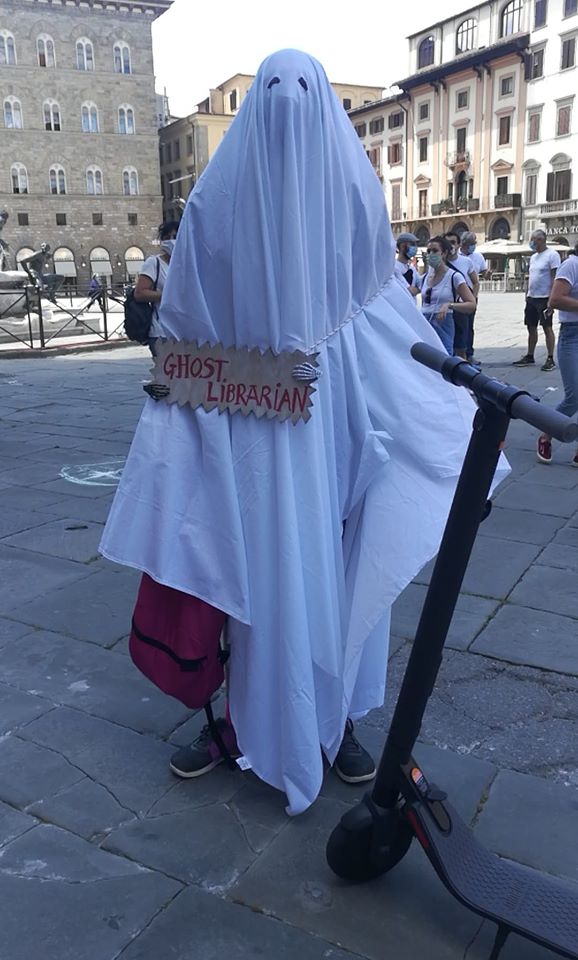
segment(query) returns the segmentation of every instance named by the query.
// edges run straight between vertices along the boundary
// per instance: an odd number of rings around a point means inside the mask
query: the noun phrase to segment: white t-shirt
[[[408,286],[412,286],[420,290],[424,279],[424,275],[420,275],[416,269],[411,263],[405,264],[396,259],[394,265],[394,271],[397,276],[407,283],[406,274],[410,269],[412,274],[412,279]]]
[[[551,270],[557,270],[560,266],[561,261],[558,252],[550,249],[547,249],[541,252],[537,252],[532,255],[530,259],[528,293],[528,297],[535,298],[549,298],[553,282],[551,275]]]
[[[568,282],[570,286],[569,296],[576,300],[578,306],[578,256],[574,255],[570,255],[559,268],[556,274],[556,279],[562,279]],[[578,324],[578,312],[559,310],[559,319],[560,323],[569,323]]]
[[[468,255],[468,256],[472,263],[474,269],[478,275],[484,272],[488,269],[488,265],[485,259],[482,254],[475,250],[474,252]]]
[[[473,283],[469,275],[471,273],[475,271],[471,258],[459,253],[454,260],[448,260],[448,266],[451,266],[462,274],[469,289],[473,290]]]
[[[167,279],[169,263],[168,263],[156,254],[147,258],[143,264],[139,275],[143,275],[151,279],[154,284],[157,274],[157,262],[159,265],[158,280],[156,288],[158,291],[162,292]],[[158,305],[155,305],[153,311],[153,317],[150,330],[149,337],[160,337],[164,335],[162,328],[159,321]]]

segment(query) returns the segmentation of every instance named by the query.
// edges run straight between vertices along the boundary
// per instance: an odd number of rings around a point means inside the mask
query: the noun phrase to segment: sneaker
[[[537,458],[539,462],[546,464],[552,463],[552,445],[550,440],[541,436],[538,441],[537,450]]]
[[[358,783],[373,780],[376,774],[375,764],[371,756],[361,745],[353,734],[353,722],[348,718],[346,725],[343,739],[335,760],[334,767],[336,774],[346,783]]]
[[[544,363],[541,367],[541,371],[550,371],[556,369],[556,363],[552,357],[548,357]]]
[[[526,354],[518,360],[514,361],[512,365],[517,367],[521,367],[534,364],[535,360],[533,356],[529,354]]]
[[[219,746],[213,736],[208,723],[202,729],[200,734],[190,746],[183,747],[176,751],[171,758],[169,766],[172,772],[182,778],[195,778],[208,772],[225,760]],[[223,718],[219,718],[215,721],[224,744],[232,759],[238,758],[241,754],[237,745],[235,733],[232,725]]]

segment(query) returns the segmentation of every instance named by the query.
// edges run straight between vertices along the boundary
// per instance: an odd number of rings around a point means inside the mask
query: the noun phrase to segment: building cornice
[[[419,86],[440,84],[448,77],[465,71],[479,69],[496,60],[513,55],[517,55],[522,59],[528,48],[530,38],[530,34],[519,34],[506,40],[502,40],[492,45],[472,51],[457,57],[448,62],[425,68],[410,76],[396,83],[403,91],[407,92]]]
[[[378,110],[378,111],[392,105],[408,99],[408,95],[404,92],[398,94],[362,105],[351,109],[347,111],[349,117],[354,119],[364,114]]]
[[[171,7],[173,0],[19,0],[20,6],[30,8],[34,7],[41,9],[44,13],[65,11],[74,8],[86,12],[106,15],[117,14],[123,14],[131,16],[143,16],[149,19],[157,19]]]

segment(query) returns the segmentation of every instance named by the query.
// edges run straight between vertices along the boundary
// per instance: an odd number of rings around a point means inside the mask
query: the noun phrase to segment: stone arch
[[[507,218],[502,216],[495,219],[490,226],[489,231],[489,240],[505,239],[509,239],[511,235],[511,226]]]

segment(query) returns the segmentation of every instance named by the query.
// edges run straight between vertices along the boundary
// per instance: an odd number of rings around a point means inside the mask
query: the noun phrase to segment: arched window
[[[5,127],[9,129],[23,129],[23,120],[22,109],[20,101],[14,97],[7,97],[4,103],[4,119]]]
[[[501,14],[500,31],[500,37],[506,37],[518,33],[521,28],[521,19],[523,7],[523,0],[510,0],[503,9]]]
[[[83,104],[81,109],[82,127],[83,132],[90,133],[99,133],[98,111],[96,105],[93,103],[89,102]]]
[[[476,47],[477,39],[477,20],[474,18],[470,18],[463,21],[458,27],[456,34],[456,55],[458,55],[472,50]]]
[[[6,30],[0,30],[0,65],[16,65],[16,49],[14,36]]]
[[[40,67],[56,67],[55,56],[55,47],[53,39],[48,35],[42,34],[37,37],[37,49],[38,63]]]
[[[58,194],[66,194],[66,181],[64,168],[59,165],[54,165],[50,168],[49,175],[49,186],[51,194],[57,195]]]
[[[114,72],[120,74],[131,74],[131,57],[129,45],[123,41],[119,41],[114,44],[113,54],[114,64]]]
[[[134,134],[135,130],[134,111],[132,107],[128,105],[123,105],[119,107],[118,116],[118,130],[120,134]]]
[[[422,40],[418,49],[418,68],[420,69],[432,65],[434,62],[435,44],[433,35],[431,35]]]
[[[139,273],[145,258],[143,251],[138,246],[132,246],[127,249],[125,253],[125,259],[126,273],[130,276],[135,276]]]
[[[490,240],[505,239],[509,239],[511,234],[511,229],[509,221],[504,217],[499,217],[493,224],[490,230]]]
[[[86,173],[86,182],[87,194],[92,195],[103,195],[104,192],[103,187],[103,177],[101,169],[95,166],[88,166]]]
[[[78,70],[87,71],[94,71],[94,54],[92,42],[86,38],[80,38],[76,44],[76,62]]]
[[[90,262],[91,275],[97,274],[103,281],[107,277],[112,275],[112,265],[110,261],[110,255],[107,249],[102,247],[95,247],[90,252],[89,258]]]
[[[61,120],[59,104],[52,100],[46,100],[43,105],[43,110],[44,128],[48,131],[61,131]]]
[[[21,261],[26,258],[32,255],[35,252],[29,247],[21,247],[17,252],[15,257],[16,261],[17,270],[24,272],[24,268],[21,265]]]
[[[123,170],[123,194],[126,196],[135,196],[139,194],[138,179],[138,174],[136,169],[132,167],[128,167]]]
[[[12,192],[15,194],[28,194],[29,190],[28,174],[25,166],[20,163],[14,163],[11,168],[11,172]]]

